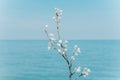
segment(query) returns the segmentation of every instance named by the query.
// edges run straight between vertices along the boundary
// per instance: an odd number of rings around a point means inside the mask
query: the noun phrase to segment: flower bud
[[[56,44],[60,47],[62,45],[58,43]]]
[[[59,43],[62,44],[62,40],[59,40]]]
[[[77,52],[80,53],[80,48],[77,48]]]
[[[67,42],[69,41],[65,40],[65,44],[69,43]]]
[[[49,27],[47,26],[49,25],[45,25],[45,28]]]

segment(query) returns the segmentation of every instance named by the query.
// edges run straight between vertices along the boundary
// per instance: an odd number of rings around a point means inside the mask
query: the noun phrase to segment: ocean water
[[[48,41],[46,40],[1,40],[0,43],[0,80],[69,80],[67,79],[68,75],[68,71],[66,63],[62,57],[53,50],[48,51],[47,48]],[[91,73],[85,78],[82,77],[78,79],[81,80],[120,80],[120,40],[70,40],[68,46],[68,55],[71,55],[72,49],[74,45],[75,44],[76,44],[81,48],[81,52],[76,58],[76,59],[73,64],[75,65],[72,67],[79,66],[80,64],[81,68],[87,67],[91,69]]]

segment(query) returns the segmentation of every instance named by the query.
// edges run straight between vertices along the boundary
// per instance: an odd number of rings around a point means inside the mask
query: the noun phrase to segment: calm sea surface
[[[40,40],[1,40],[0,43],[0,80],[67,80],[68,74],[67,76],[68,70],[67,72],[67,67],[66,63],[62,57],[53,50],[48,51],[47,48],[48,41]],[[91,70],[91,72],[89,76],[85,78],[82,78],[82,77],[78,80],[120,80],[120,40],[72,40],[74,41],[69,41],[68,48],[68,55],[71,55],[72,47],[73,49],[74,44],[78,44],[78,45],[81,49],[81,53],[77,56],[75,61],[74,64],[75,66],[79,66],[79,64],[82,68],[85,67],[89,67]]]

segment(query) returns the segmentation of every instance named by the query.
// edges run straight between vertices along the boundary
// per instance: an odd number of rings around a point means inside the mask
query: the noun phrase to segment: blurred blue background
[[[53,50],[48,51],[47,49],[47,45],[48,41],[44,40],[20,40],[7,40],[9,41],[2,40],[4,41],[0,41],[0,80],[69,80],[67,79],[68,75],[68,72],[67,65],[63,58]],[[81,70],[82,69],[85,67],[87,67],[91,69],[91,73],[85,79],[82,77],[78,80],[120,80],[120,57],[119,59],[120,53],[119,55],[120,49],[120,41],[114,40],[71,40],[73,41],[69,41],[67,54],[70,55],[72,54],[72,51],[74,44],[78,44],[78,45],[81,49],[81,53],[77,56],[72,69],[75,67],[81,66]]]
[[[65,1],[59,0],[60,1],[56,0],[0,0],[0,39],[18,39],[16,40],[23,39],[21,40],[27,39],[27,40],[31,39],[33,40],[46,39],[43,32],[44,25],[48,23],[50,32],[56,33],[55,30],[56,30],[55,27],[54,22],[52,19],[52,18],[54,15],[54,8],[60,8],[63,10],[63,14],[61,22],[61,28],[60,26],[61,31],[62,32],[60,33],[65,35],[61,37],[64,39],[120,39],[120,14],[120,0],[63,0]]]

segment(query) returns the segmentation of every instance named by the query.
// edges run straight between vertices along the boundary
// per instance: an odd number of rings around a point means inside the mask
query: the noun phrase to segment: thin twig
[[[56,24],[58,37],[58,40],[60,40],[60,36],[59,29],[59,21],[57,13],[56,16]]]
[[[84,75],[82,74],[79,75],[79,76],[74,79],[74,80],[78,80],[79,78],[80,77]]]

